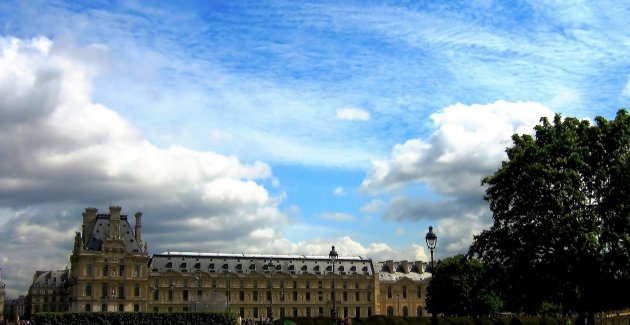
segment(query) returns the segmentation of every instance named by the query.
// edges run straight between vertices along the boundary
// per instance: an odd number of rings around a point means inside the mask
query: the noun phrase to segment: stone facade
[[[47,311],[90,311],[94,312],[141,311],[169,312],[174,311],[229,310],[245,318],[260,319],[285,317],[330,317],[334,306],[339,317],[368,317],[376,314],[410,316],[424,315],[426,288],[430,275],[424,272],[425,262],[389,261],[374,264],[369,258],[339,256],[333,265],[328,256],[234,254],[170,252],[149,256],[147,246],[141,238],[141,213],[135,213],[135,225],[133,229],[126,215],[121,215],[121,207],[109,207],[109,214],[99,214],[95,208],[87,208],[83,214],[82,231],[76,234],[70,270],[42,272],[36,273],[28,298],[32,312]]]

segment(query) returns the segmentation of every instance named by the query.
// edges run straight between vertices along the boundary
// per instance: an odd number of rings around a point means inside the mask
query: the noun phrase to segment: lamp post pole
[[[269,287],[270,289],[270,302],[268,316],[270,324],[273,324],[273,273],[275,269],[275,265],[273,264],[271,260],[270,261],[267,265],[268,271],[269,269],[270,279]]]
[[[331,260],[332,264],[332,296],[333,304],[331,313],[332,319],[332,325],[336,325],[337,317],[336,307],[335,286],[335,262],[338,258],[338,254],[335,250],[335,246],[332,246],[332,248],[329,254],[329,259]]]
[[[437,244],[437,236],[433,231],[433,227],[431,226],[429,228],[429,232],[426,234],[425,238],[427,245],[430,250],[431,258],[431,273],[433,279],[434,270],[434,266],[433,251],[435,248]],[[432,323],[433,325],[437,325],[437,311],[434,304],[432,312]]]

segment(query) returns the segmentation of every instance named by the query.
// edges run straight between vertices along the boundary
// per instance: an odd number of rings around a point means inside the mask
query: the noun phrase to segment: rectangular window
[[[118,310],[119,312],[123,312],[124,310],[124,306],[123,304],[119,304],[118,306]]]
[[[392,286],[390,285],[388,285],[387,290],[387,298],[392,298]]]
[[[293,315],[291,316],[296,317],[300,316],[298,314],[298,309],[297,307],[293,307]]]
[[[154,301],[158,301],[159,299],[159,290],[154,290],[153,293],[153,299]]]
[[[136,264],[135,267],[134,271],[135,275],[136,278],[140,278],[141,276],[141,266],[140,264]]]
[[[306,301],[309,301],[310,303],[311,299],[311,294],[310,292],[306,292]]]
[[[139,297],[140,295],[140,284],[136,283],[134,287],[134,295],[135,297]]]
[[[407,288],[408,287],[404,286],[402,288],[402,296],[403,298],[407,298]]]
[[[324,316],[323,307],[319,307],[318,309],[318,313],[319,317],[323,317]]]
[[[91,304],[85,304],[84,309],[84,311],[89,312],[91,312]]]
[[[253,282],[253,286],[254,288],[258,288],[258,284],[257,280],[254,280]]]
[[[360,301],[360,292],[355,292],[355,301],[358,302]]]
[[[318,288],[321,288],[319,289],[323,288],[323,286],[322,281],[318,281]]]
[[[280,280],[280,288],[284,288],[285,287],[285,283],[283,279],[281,282]]]
[[[245,292],[241,290],[240,292],[239,290],[239,301],[243,302],[245,299]]]
[[[245,311],[244,307],[239,307],[239,314],[241,318],[244,318],[245,316]]]
[[[258,307],[254,307],[253,310],[253,316],[254,318],[258,318],[259,317],[258,313],[259,313]]]
[[[124,284],[120,284],[118,288],[118,298],[121,299],[125,299],[125,286]]]
[[[173,300],[173,291],[171,288],[168,292],[168,300],[171,301]]]
[[[323,293],[322,291],[318,291],[318,301],[321,301],[319,302],[323,301]]]
[[[306,307],[306,317],[311,317],[311,309],[310,307]]]
[[[136,304],[134,304],[134,312],[139,312],[140,310],[140,305]]]
[[[203,295],[203,291],[201,290],[197,290],[197,295],[198,299],[202,299]]]
[[[372,308],[368,306],[368,315],[366,316],[371,317],[372,315]]]
[[[348,288],[348,281],[344,281],[343,284],[343,288],[346,289]]]
[[[188,290],[183,290],[182,295],[183,301],[188,301],[189,296],[188,294]]]
[[[86,276],[92,277],[93,275],[93,265],[90,263],[86,265]]]
[[[298,281],[293,281],[293,288],[297,288],[298,287],[297,282]]]
[[[239,282],[240,288],[245,288],[245,281],[244,280],[240,280],[240,284]]]
[[[293,291],[293,295],[292,300],[295,301],[293,302],[298,301],[298,293],[297,291]]]
[[[310,282],[308,281],[306,281],[306,285],[305,288],[309,289],[310,287]]]
[[[417,298],[422,298],[422,290],[421,286],[418,286],[417,289]]]
[[[355,289],[359,290],[360,289],[360,285],[359,281],[355,281]]]
[[[107,304],[102,304],[101,307],[101,311],[107,312],[108,310]]]
[[[103,267],[103,275],[104,277],[108,276],[109,272],[109,266],[108,264],[104,264]]]
[[[258,291],[253,291],[252,295],[253,301],[258,301]]]
[[[103,283],[102,285],[101,292],[101,298],[109,297],[108,296],[108,285],[107,283]]]
[[[348,293],[349,292],[345,291],[343,293],[343,301],[348,301]]]
[[[125,266],[126,265],[123,264],[119,265],[119,275],[120,277],[124,277],[125,275]]]
[[[85,289],[85,296],[90,297],[92,296],[92,285],[93,284],[90,283],[86,284]]]
[[[361,308],[359,307],[355,307],[355,317],[361,317]]]
[[[267,291],[266,295],[266,299],[267,301],[271,301],[272,297],[272,295],[271,291]]]
[[[188,287],[188,279],[184,279],[183,282],[183,287]]]

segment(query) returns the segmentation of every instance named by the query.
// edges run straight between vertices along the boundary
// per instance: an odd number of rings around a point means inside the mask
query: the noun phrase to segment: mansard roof
[[[332,263],[327,256],[291,255],[236,254],[176,252],[166,252],[161,254],[154,254],[150,261],[150,271],[155,272],[162,272],[171,271],[178,272],[235,273],[239,274],[260,273],[271,273],[275,274],[282,273],[293,275],[301,274],[324,275],[332,274]],[[374,275],[373,260],[360,257],[346,257],[340,256],[335,262],[335,275]],[[268,266],[271,261],[273,267]]]
[[[379,281],[386,282],[395,282],[406,279],[416,282],[431,278],[431,274],[429,272],[425,272],[425,267],[426,263],[421,261],[395,261],[389,260],[387,261],[379,262],[375,264],[379,279]]]
[[[34,280],[32,284],[33,287],[61,288],[65,286],[67,282],[69,274],[69,270],[52,270],[48,271],[36,271]]]
[[[86,249],[91,250],[100,251],[102,248],[102,244],[109,235],[110,223],[109,224],[110,214],[98,214],[96,217],[96,221],[87,240]],[[119,232],[124,242],[126,251],[130,253],[136,253],[141,251],[140,247],[135,238],[134,229],[130,224],[126,215],[120,215],[120,228]]]

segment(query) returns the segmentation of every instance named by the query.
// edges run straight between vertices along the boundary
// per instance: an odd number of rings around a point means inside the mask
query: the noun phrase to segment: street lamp
[[[332,249],[329,254],[329,259],[331,260],[332,264],[332,295],[333,305],[331,314],[333,322],[331,324],[336,325],[336,308],[335,299],[336,301],[335,292],[335,262],[338,258],[338,254],[335,250],[335,246],[332,246]]]
[[[270,324],[273,324],[273,272],[276,266],[272,263],[271,259],[270,261],[267,265],[267,267],[269,271],[270,277],[270,281],[269,285],[270,289],[270,302],[268,316]]]
[[[437,236],[433,231],[433,227],[431,226],[429,227],[429,231],[426,235],[425,238],[427,245],[430,250],[431,254],[431,272],[433,278],[433,269],[434,265],[433,256],[433,251],[435,248],[437,244]],[[433,306],[433,310],[431,311],[432,315],[432,320],[431,320],[433,325],[437,325],[438,322],[437,317],[437,312],[435,308],[435,306]]]
[[[429,227],[429,231],[426,235],[425,238],[427,245],[430,250],[431,256],[431,273],[433,273],[434,262],[433,259],[433,251],[435,248],[437,244],[437,237],[435,233],[433,231],[433,227],[431,226]]]

